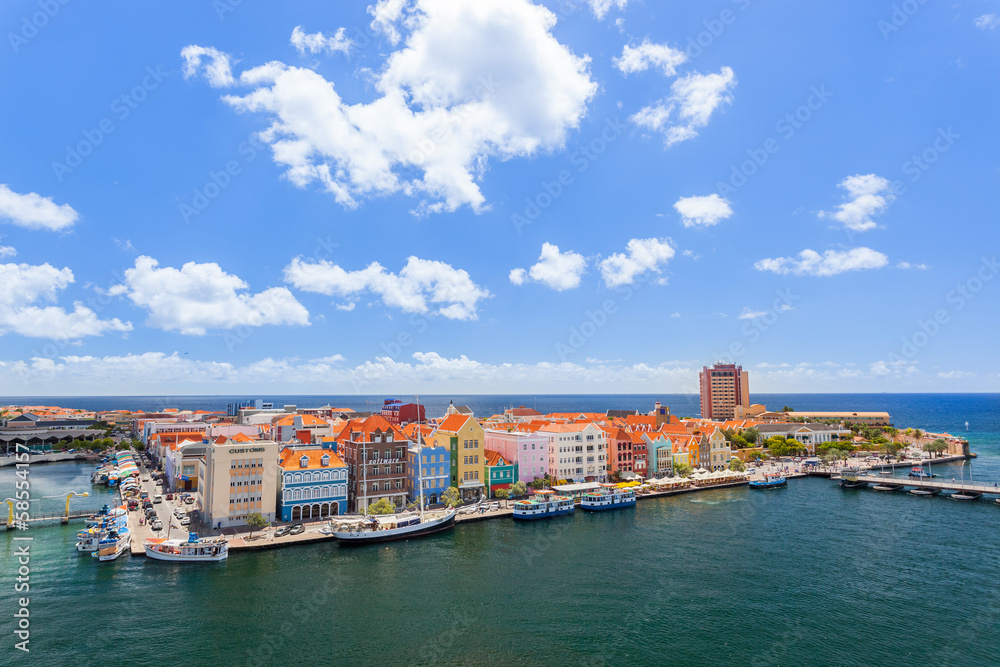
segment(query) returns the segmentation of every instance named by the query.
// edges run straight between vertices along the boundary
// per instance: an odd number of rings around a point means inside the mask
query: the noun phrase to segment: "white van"
[[[155,504],[158,503],[162,503],[163,500],[162,495],[158,494],[157,493],[154,497],[152,502]]]

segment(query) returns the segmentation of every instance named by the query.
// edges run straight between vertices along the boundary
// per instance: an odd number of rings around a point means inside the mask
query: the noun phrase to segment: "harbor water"
[[[351,548],[325,543],[254,553],[236,553],[220,564],[173,564],[126,557],[100,565],[72,548],[81,524],[36,526],[16,534],[31,536],[30,655],[14,649],[15,530],[0,538],[0,602],[7,638],[2,663],[93,664],[99,663],[217,665],[332,663],[350,664],[713,665],[991,665],[1000,662],[1000,586],[1000,504],[842,490],[828,479],[791,479],[787,488],[762,492],[738,488],[641,501],[632,509],[519,523],[506,519],[459,525],[454,531],[414,541]],[[974,479],[1000,481],[1000,433],[997,396],[968,398],[944,420],[920,404],[894,422],[965,433],[954,422],[970,420]],[[66,463],[35,467],[31,472],[33,497],[83,489],[105,493],[73,501],[73,508],[100,506],[108,490],[89,485],[89,465]],[[0,469],[0,492],[11,495],[14,470]],[[941,476],[956,477],[969,465],[934,466]],[[797,397],[798,409],[818,409]]]

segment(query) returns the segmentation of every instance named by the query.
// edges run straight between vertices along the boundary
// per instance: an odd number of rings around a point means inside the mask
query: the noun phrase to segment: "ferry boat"
[[[399,517],[394,515],[370,516],[345,530],[333,530],[332,535],[342,544],[348,545],[384,542],[423,536],[443,531],[454,527],[456,512],[453,508],[439,513]]]
[[[613,484],[601,484],[602,489],[587,493],[581,498],[581,509],[588,511],[597,511],[636,506],[636,493],[634,489],[622,489]]]
[[[842,471],[838,483],[841,488],[853,489],[858,488],[863,488],[867,486],[867,482],[861,481],[858,478],[861,472],[859,468],[849,468]]]
[[[787,479],[780,473],[765,473],[763,480],[752,480],[748,483],[750,488],[759,490],[784,487],[787,486]]]
[[[573,498],[556,495],[554,491],[548,490],[536,491],[532,498],[527,500],[519,500],[514,503],[512,517],[516,520],[532,520],[574,513],[575,505]]]
[[[147,557],[157,560],[176,562],[213,562],[225,560],[228,556],[228,541],[223,537],[198,538],[198,534],[191,532],[187,540],[175,538],[171,539],[163,538],[149,538],[144,541],[143,546]]]
[[[119,531],[111,530],[105,538],[100,540],[98,550],[90,555],[100,561],[109,561],[114,560],[131,546],[131,532],[126,528]]]

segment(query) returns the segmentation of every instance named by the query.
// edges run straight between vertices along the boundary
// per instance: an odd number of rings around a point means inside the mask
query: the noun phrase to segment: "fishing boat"
[[[764,473],[764,479],[760,480],[751,480],[748,486],[752,489],[764,490],[765,489],[778,488],[787,486],[787,481],[783,474],[774,472]]]
[[[939,476],[933,473],[930,473],[921,466],[913,466],[908,476],[912,478],[931,478]]]
[[[211,562],[222,561],[228,557],[228,541],[223,537],[198,538],[198,534],[191,532],[186,540],[177,538],[147,538],[143,544],[146,556],[152,559],[173,562]]]
[[[588,511],[600,511],[626,507],[633,507],[636,503],[636,491],[631,488],[623,489],[614,484],[601,484],[601,488],[597,490],[584,494],[581,500],[581,509]]]
[[[512,516],[516,520],[532,520],[574,513],[575,509],[574,500],[570,497],[556,495],[554,491],[548,490],[537,491],[530,499],[515,501]]]
[[[106,537],[99,542],[98,550],[90,555],[100,561],[109,561],[114,560],[131,546],[131,532],[126,528],[119,530],[113,530],[108,533]]]
[[[384,542],[423,536],[450,529],[454,526],[456,511],[452,508],[442,512],[408,516],[385,515],[381,516],[370,516],[349,526],[342,530],[335,530],[331,533],[343,544],[360,544]]]

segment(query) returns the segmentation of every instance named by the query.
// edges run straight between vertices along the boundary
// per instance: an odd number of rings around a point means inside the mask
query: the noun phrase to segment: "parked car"
[[[165,497],[167,501],[175,499],[174,498],[174,494],[172,493],[167,493]]]
[[[489,510],[492,511],[499,510],[500,506],[498,502],[492,502],[489,506]]]
[[[195,500],[194,498],[189,496],[190,497],[185,498],[184,501],[187,504],[194,504]]]
[[[276,538],[281,537],[289,533],[292,527],[290,526],[282,526],[276,529],[273,536]]]
[[[289,533],[291,535],[295,535],[303,533],[305,529],[302,523],[298,523],[290,527]]]
[[[143,482],[149,482],[150,480],[148,476],[144,477],[142,479]]]
[[[190,519],[186,516],[185,516],[180,519],[180,525],[185,526],[190,524]]]
[[[163,529],[163,525],[161,520],[157,519],[158,520],[153,521],[150,526],[153,531],[159,531]]]
[[[180,508],[175,508],[173,512],[173,514],[179,518],[180,517],[186,515],[186,512]]]
[[[156,494],[153,498],[153,502],[154,504],[161,503],[163,502],[163,498],[161,494]]]

